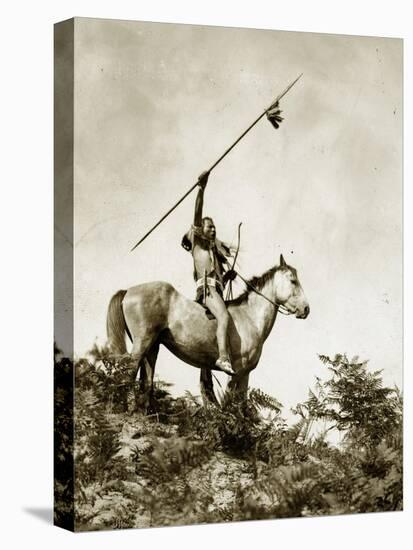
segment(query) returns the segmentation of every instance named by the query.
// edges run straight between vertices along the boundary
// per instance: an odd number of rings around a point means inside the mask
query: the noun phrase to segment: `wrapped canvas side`
[[[74,531],[74,466],[73,453],[74,427],[73,414],[74,392],[73,357],[74,338],[73,305],[74,280],[73,273],[73,168],[74,46],[74,18],[55,25],[54,32],[54,260],[54,335],[55,342],[54,359],[54,525]]]

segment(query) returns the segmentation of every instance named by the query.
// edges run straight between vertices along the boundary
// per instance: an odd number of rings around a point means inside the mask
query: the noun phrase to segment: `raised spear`
[[[278,128],[278,123],[282,120],[279,115],[278,106],[279,101],[283,98],[302,76],[302,72],[298,77],[283,90],[276,98],[250,125],[215,162],[206,172],[211,172],[240,141],[266,114],[270,121],[275,126],[273,127]],[[162,217],[133,247],[131,250],[132,252],[138,246],[161,224],[198,185],[197,181]]]

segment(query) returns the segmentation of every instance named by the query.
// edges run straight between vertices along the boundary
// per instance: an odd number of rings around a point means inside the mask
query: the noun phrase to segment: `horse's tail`
[[[113,353],[120,354],[125,354],[127,351],[125,339],[125,332],[130,336],[130,333],[127,327],[122,307],[122,302],[127,291],[125,290],[120,290],[113,295],[109,303],[107,314],[107,321],[106,325],[107,331],[107,335],[110,349]]]

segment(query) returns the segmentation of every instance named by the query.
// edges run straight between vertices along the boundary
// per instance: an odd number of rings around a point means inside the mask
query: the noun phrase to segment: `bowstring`
[[[240,222],[238,226],[238,237],[237,248],[236,253],[233,260],[232,266],[229,270],[234,270],[240,248],[240,244],[241,228],[242,222]],[[232,282],[234,281],[230,280],[229,283],[228,289],[227,291],[226,300],[233,299]]]

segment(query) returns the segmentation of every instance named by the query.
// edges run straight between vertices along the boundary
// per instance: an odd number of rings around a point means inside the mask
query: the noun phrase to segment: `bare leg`
[[[229,316],[224,301],[215,288],[209,286],[209,294],[206,298],[206,305],[215,317],[217,321],[217,340],[219,352],[219,355],[228,357],[227,334]]]
[[[217,321],[217,332],[216,332],[219,355],[218,360],[224,364],[224,368],[220,367],[223,370],[229,374],[233,374],[231,366],[227,340],[227,336],[229,317],[224,301],[214,287],[209,287],[209,293],[206,299],[206,305],[215,317]]]

